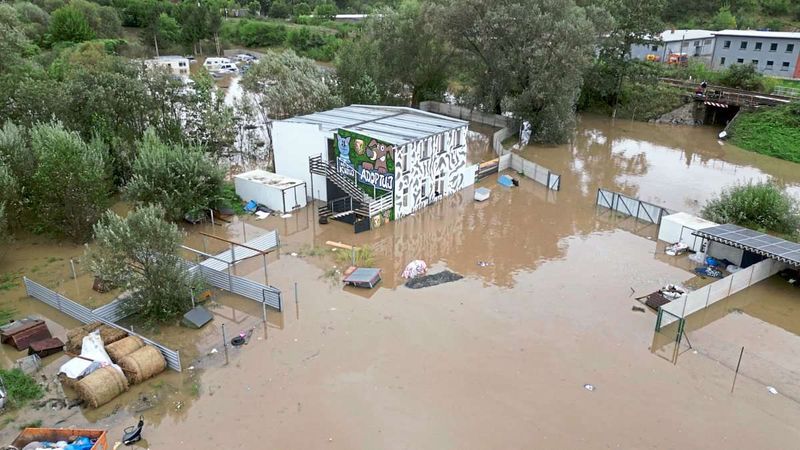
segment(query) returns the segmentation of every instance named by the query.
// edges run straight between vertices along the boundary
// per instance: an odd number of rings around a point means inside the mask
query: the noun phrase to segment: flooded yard
[[[284,312],[269,311],[267,327],[263,327],[260,304],[218,291],[211,324],[197,332],[166,326],[152,336],[181,350],[185,372],[168,374],[139,386],[97,411],[74,410],[62,426],[93,423],[110,429],[115,441],[140,413],[146,415],[145,448],[414,448],[418,449],[467,448],[654,448],[793,449],[800,438],[800,390],[795,397],[800,292],[777,279],[768,280],[691,317],[687,329],[693,348],[682,352],[676,364],[663,358],[654,335],[655,313],[632,311],[638,297],[669,283],[682,283],[694,277],[684,262],[663,255],[663,244],[656,244],[657,227],[617,217],[594,207],[599,186],[673,209],[695,213],[722,188],[752,179],[774,178],[800,197],[800,166],[753,154],[717,141],[715,129],[660,126],[582,116],[574,142],[566,146],[525,148],[524,156],[562,175],[560,192],[554,192],[523,177],[517,188],[503,188],[492,176],[477,184],[493,190],[489,200],[477,204],[471,187],[399,221],[357,235],[344,223],[319,224],[312,208],[260,221],[249,215],[225,225],[188,227],[187,245],[212,253],[225,250],[225,245],[202,236],[201,231],[241,242],[273,229],[279,232],[282,248],[268,257],[267,274],[258,257],[236,266],[237,274],[278,287],[283,295]],[[89,290],[90,280],[78,263],[79,278],[72,281],[70,259],[80,259],[84,248],[32,236],[18,241],[0,263],[0,273],[24,274],[77,301],[100,305],[109,299]],[[331,271],[335,263],[326,241],[371,247],[384,281],[374,290],[345,289]],[[18,284],[1,293],[0,305],[46,317],[55,336],[78,323],[28,297]],[[410,260],[424,259],[434,272],[446,268],[465,277],[460,281],[417,290],[403,287],[402,270]],[[251,343],[223,357],[221,323],[232,333],[256,327]],[[729,361],[747,346],[735,393],[730,393],[733,374]],[[21,356],[3,345],[4,367]],[[2,441],[17,433],[13,423],[0,431]],[[64,361],[55,356],[46,361],[51,367]],[[780,395],[770,395],[765,386],[777,386]]]

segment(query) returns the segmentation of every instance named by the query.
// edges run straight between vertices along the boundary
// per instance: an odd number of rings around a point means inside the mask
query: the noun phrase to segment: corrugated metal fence
[[[213,286],[270,306],[280,311],[282,310],[282,306],[281,291],[273,286],[265,285],[249,279],[234,275],[203,265],[186,260],[185,262],[190,271],[195,272],[199,271],[200,276],[208,283]]]
[[[660,206],[655,205],[615,192],[600,188],[597,193],[596,204],[603,207],[655,224],[660,224],[661,218],[665,215],[670,214],[670,211]]]
[[[118,298],[105,305],[95,309],[92,311],[95,316],[101,319],[113,322],[116,322],[132,315],[131,311],[125,312],[122,306],[123,301]]]
[[[105,307],[97,308],[103,312],[103,316],[98,315],[93,311],[88,308],[73,301],[25,277],[24,282],[26,289],[28,295],[68,315],[85,324],[95,322],[100,322],[112,327],[122,330],[129,334],[137,336],[147,343],[159,349],[166,360],[169,368],[179,372],[181,371],[180,355],[178,351],[172,350],[158,343],[118,325],[105,317],[113,317],[115,313],[120,315],[118,307],[102,309]]]

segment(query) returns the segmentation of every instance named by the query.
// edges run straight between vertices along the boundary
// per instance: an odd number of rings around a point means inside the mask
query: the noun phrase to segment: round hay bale
[[[166,367],[166,360],[158,349],[153,346],[147,345],[120,359],[118,363],[123,370],[126,376],[131,384],[138,384],[164,371]]]
[[[91,407],[96,408],[109,402],[122,393],[128,390],[128,381],[120,371],[113,367],[108,366],[99,369],[77,382],[74,387],[80,398],[84,400]]]
[[[100,330],[100,335],[105,346],[127,337],[127,333],[122,330],[108,326],[99,322],[93,322],[79,327],[68,330],[66,334],[67,336],[66,351],[70,353],[80,354],[82,347],[82,339],[95,330]]]
[[[129,336],[125,338],[108,345],[105,348],[112,361],[116,363],[121,359],[126,356],[141,348],[146,344],[137,336]]]

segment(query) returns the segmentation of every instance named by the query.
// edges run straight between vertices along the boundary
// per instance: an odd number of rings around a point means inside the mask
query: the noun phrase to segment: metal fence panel
[[[105,318],[95,315],[93,311],[25,277],[24,281],[28,295],[39,300],[84,323],[100,322],[112,327],[122,330],[131,335],[137,336],[147,343],[159,349],[166,359],[168,367],[179,372],[181,371],[180,355],[178,351],[172,350],[156,342],[122,327]]]
[[[132,315],[132,312],[124,312],[122,305],[123,301],[118,298],[107,304],[95,309],[92,311],[96,317],[113,322],[119,321]]]
[[[668,210],[662,207],[649,203],[615,192],[599,188],[596,200],[596,205],[605,207],[650,223],[659,224],[663,216],[669,214]]]
[[[209,284],[215,287],[250,299],[261,303],[265,303],[270,306],[280,311],[282,310],[281,291],[273,286],[265,285],[252,280],[220,271],[204,265],[199,265],[189,261],[184,261],[190,273],[199,271],[200,276]]]

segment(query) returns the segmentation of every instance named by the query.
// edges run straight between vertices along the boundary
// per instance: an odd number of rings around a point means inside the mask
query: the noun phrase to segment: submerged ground
[[[312,210],[302,210],[285,219],[252,220],[202,229],[238,240],[277,228],[282,240],[281,252],[270,256],[267,277],[284,292],[284,313],[270,312],[265,331],[257,303],[220,294],[213,324],[196,333],[169,327],[152,336],[181,349],[187,370],[143,384],[97,411],[58,412],[52,423],[109,427],[113,439],[142,412],[147,422],[144,448],[431,448],[653,448],[787,449],[800,442],[799,375],[800,293],[773,279],[740,293],[688,321],[692,349],[684,346],[675,365],[669,339],[654,335],[655,314],[633,311],[634,298],[668,284],[692,279],[685,262],[664,256],[655,240],[656,227],[614,217],[594,206],[597,187],[620,191],[672,209],[697,212],[704,201],[733,183],[771,177],[800,196],[800,166],[742,151],[714,139],[716,130],[659,126],[583,116],[572,144],[553,148],[527,147],[525,156],[562,175],[561,192],[553,193],[525,178],[517,189],[502,188],[490,177],[479,184],[493,190],[488,202],[474,203],[470,188],[414,215],[375,231],[356,235],[344,224],[319,225]],[[21,240],[4,259],[0,271],[24,274],[80,302],[104,302],[88,289],[88,275],[70,281],[69,259],[83,254],[81,248],[34,238]],[[380,288],[370,291],[345,289],[324,273],[334,264],[332,257],[316,255],[328,240],[372,247],[385,278]],[[465,275],[463,281],[417,290],[404,288],[399,273],[414,258]],[[21,314],[36,313],[47,317],[56,334],[76,323],[27,297],[16,287],[2,293],[2,305],[13,304]],[[245,347],[222,356],[220,324],[237,333],[255,326],[254,339]],[[259,260],[240,265],[238,273],[261,281],[265,276]],[[735,361],[742,345],[747,348],[734,394],[730,394]],[[20,356],[3,345],[5,366]],[[195,228],[188,243],[200,249],[204,245]],[[17,433],[10,424],[0,434],[3,441]],[[774,396],[765,389],[769,384],[780,392]],[[50,367],[64,361],[51,356]]]

